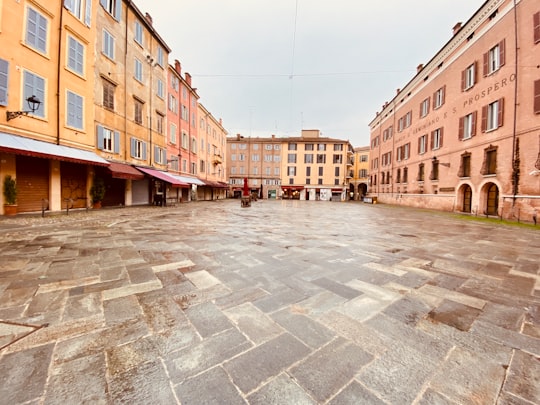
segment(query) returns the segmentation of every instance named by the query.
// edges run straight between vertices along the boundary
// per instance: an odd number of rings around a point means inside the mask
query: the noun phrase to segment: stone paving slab
[[[182,404],[405,404],[440,405],[483,404],[539,404],[540,312],[540,229],[484,223],[426,210],[351,202],[338,204],[310,201],[257,201],[249,209],[241,208],[236,199],[211,202],[194,202],[173,207],[137,207],[84,211],[45,217],[26,215],[0,219],[0,345],[7,345],[0,352],[0,403],[35,405],[83,403]]]

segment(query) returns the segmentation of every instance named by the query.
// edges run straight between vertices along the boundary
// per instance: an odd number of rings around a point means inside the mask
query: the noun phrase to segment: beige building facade
[[[275,198],[304,200],[343,201],[349,199],[350,181],[353,177],[354,162],[352,145],[348,141],[324,137],[319,130],[303,130],[300,137],[277,138],[273,136],[269,138],[255,138],[238,136],[227,139],[229,163],[229,181],[232,194],[237,197],[241,196],[245,178],[251,194],[263,198]]]
[[[371,132],[370,195],[377,197],[379,201],[428,208],[515,219],[532,220],[540,206],[540,76],[536,67],[540,58],[540,4],[534,0],[487,0],[465,24],[456,24],[452,37],[428,63],[418,66],[416,76],[385,103],[370,125]]]
[[[369,189],[369,167],[370,146],[365,146],[363,147],[355,147],[353,158],[354,162],[353,177],[350,182],[350,199],[362,201],[367,194]]]

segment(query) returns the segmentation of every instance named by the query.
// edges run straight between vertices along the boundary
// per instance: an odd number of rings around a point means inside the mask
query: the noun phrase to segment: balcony
[[[222,156],[220,155],[215,154],[213,157],[212,161],[214,165],[215,166],[221,164],[222,164],[223,160],[222,161]]]

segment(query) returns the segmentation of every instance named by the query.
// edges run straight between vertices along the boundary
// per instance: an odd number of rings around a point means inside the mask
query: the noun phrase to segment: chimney
[[[222,125],[222,118],[219,118],[219,123],[221,127]]]
[[[460,30],[462,26],[462,22],[458,22],[453,28],[453,35],[457,35],[455,34]]]
[[[271,135],[272,139],[275,139],[276,135],[274,134]]]
[[[145,17],[150,26],[154,25],[153,24],[153,20],[150,14],[149,13],[145,13]]]
[[[192,81],[192,76],[188,73],[186,71],[185,75],[185,79],[189,87],[191,87]]]
[[[398,88],[396,90],[396,94],[399,94],[401,90],[402,89]]]
[[[423,69],[424,65],[423,64],[419,64],[417,67],[417,73],[421,73],[419,72]]]
[[[178,74],[181,75],[181,65],[180,63],[176,58],[175,63],[175,69]]]
[[[239,140],[241,139],[241,134],[237,133],[236,135],[236,139]]]

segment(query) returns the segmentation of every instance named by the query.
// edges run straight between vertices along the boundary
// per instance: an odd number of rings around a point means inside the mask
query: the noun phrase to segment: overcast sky
[[[190,73],[203,105],[217,118],[222,118],[225,129],[232,135],[239,133],[245,136],[299,136],[301,129],[320,129],[324,136],[350,140],[354,147],[369,145],[369,124],[384,102],[393,99],[397,88],[401,88],[415,75],[417,64],[427,63],[452,36],[452,27],[458,22],[466,22],[485,0],[228,0],[134,0],[139,9],[150,14],[155,28],[171,49],[170,64],[179,59],[184,72]]]

